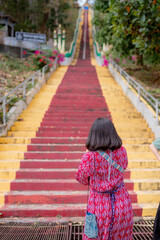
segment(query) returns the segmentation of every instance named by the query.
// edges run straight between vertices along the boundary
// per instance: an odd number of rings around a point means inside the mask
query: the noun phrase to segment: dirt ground
[[[145,66],[139,67],[135,65],[128,65],[122,68],[138,82],[150,93],[156,98],[159,100],[160,100],[160,66],[151,67]]]

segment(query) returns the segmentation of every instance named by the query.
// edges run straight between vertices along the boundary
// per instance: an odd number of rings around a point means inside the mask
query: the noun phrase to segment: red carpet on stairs
[[[4,212],[4,216],[35,217],[55,217],[58,215],[65,217],[77,217],[84,216],[87,199],[87,187],[79,184],[75,179],[75,172],[77,169],[82,155],[85,151],[85,143],[91,126],[94,120],[98,117],[107,117],[111,119],[111,116],[102,93],[95,68],[90,62],[89,39],[87,30],[86,57],[85,61],[82,59],[83,49],[83,35],[82,38],[79,57],[75,66],[70,66],[57,90],[57,91],[51,102],[49,107],[44,116],[39,129],[36,134],[36,138],[33,138],[28,146],[28,150],[25,154],[25,159],[21,161],[20,168],[16,174],[16,180],[11,183],[11,190],[5,198]],[[129,181],[126,185],[128,189],[133,189],[133,184]],[[129,172],[126,172],[124,177],[129,178]]]

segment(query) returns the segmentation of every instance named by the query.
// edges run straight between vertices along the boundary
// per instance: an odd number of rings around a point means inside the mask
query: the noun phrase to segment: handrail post
[[[156,99],[156,120],[157,126],[159,124],[158,113],[159,112],[158,109],[158,101]]]
[[[127,89],[129,89],[129,85],[130,81],[129,80],[129,76],[127,75],[126,79],[127,77]]]
[[[39,75],[39,82],[41,79],[41,73],[40,69],[38,73]]]
[[[23,100],[27,99],[26,98],[26,86],[24,81],[23,88]]]
[[[42,77],[44,80],[44,66],[42,69]]]
[[[34,75],[32,78],[32,86],[34,86]]]
[[[138,98],[140,102],[140,96],[141,92],[140,91],[140,87],[138,83]]]
[[[6,98],[4,98],[3,101],[3,124],[6,125]]]

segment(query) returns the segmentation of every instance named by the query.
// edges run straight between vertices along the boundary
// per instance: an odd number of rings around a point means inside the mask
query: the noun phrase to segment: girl
[[[118,170],[111,165],[108,161],[97,152],[97,150],[101,150],[106,152],[110,157],[113,161],[120,165],[124,169],[126,169],[128,163],[127,154],[125,149],[122,145],[122,142],[116,131],[116,130],[113,124],[109,119],[105,118],[97,118],[94,122],[90,130],[86,146],[88,150],[83,156],[80,165],[76,174],[76,180],[82,184],[86,185],[89,183],[90,187],[90,191],[88,203],[87,211],[96,215],[97,222],[98,228],[98,235],[97,240],[132,240],[133,222],[132,204],[131,203],[130,197],[125,187],[124,182],[123,173]],[[87,240],[89,239],[84,233],[83,240]]]

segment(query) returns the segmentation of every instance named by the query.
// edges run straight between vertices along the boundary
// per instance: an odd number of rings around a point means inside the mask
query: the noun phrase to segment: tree
[[[109,0],[104,7],[104,0],[96,0],[95,7],[98,3],[98,6],[103,6],[99,10],[100,14],[99,15],[100,17],[103,12],[103,18],[104,22],[101,23],[101,17],[97,22],[97,18],[95,14],[94,22],[100,28],[101,36],[105,35],[108,30],[108,37],[104,37],[104,40],[107,40],[109,44],[112,44],[114,49],[123,55],[128,55],[131,51],[137,54],[139,60],[138,63],[143,65],[143,55],[152,57],[152,61],[156,63],[160,58],[160,29],[159,31],[160,23],[160,8],[159,6],[160,0],[120,0]],[[99,37],[100,33],[98,33],[98,40],[103,41]],[[107,10],[104,11],[105,6]],[[102,44],[102,42],[99,43]]]
[[[2,11],[12,16],[17,19],[18,23],[15,27],[15,30],[19,30],[23,29],[23,31],[33,31],[37,32],[46,33],[50,39],[51,36],[51,32],[54,28],[58,27],[58,24],[66,25],[67,10],[71,7],[72,1],[62,0],[13,0],[1,0],[0,11]]]

